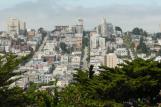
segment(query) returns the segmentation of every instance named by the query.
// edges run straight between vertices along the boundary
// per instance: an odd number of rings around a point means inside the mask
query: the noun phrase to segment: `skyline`
[[[126,0],[118,0],[120,1],[115,0],[109,1],[111,0],[87,0],[89,1],[81,0],[67,0],[54,0],[11,0],[13,1],[6,0],[2,0],[0,3],[0,10],[1,14],[0,21],[0,29],[5,30],[6,30],[6,26],[5,25],[7,21],[8,17],[15,17],[26,22],[29,29],[30,28],[36,28],[43,27],[50,30],[54,29],[55,24],[56,25],[73,25],[78,21],[76,20],[80,18],[84,19],[86,29],[92,29],[99,24],[100,24],[103,17],[106,17],[108,22],[112,23],[114,26],[118,26],[122,27],[124,31],[131,30],[135,27],[140,27],[148,31],[149,32],[159,32],[161,29],[159,26],[161,23],[161,17],[160,13],[161,9],[161,1],[157,0],[152,0],[154,1],[148,0],[130,0],[132,1]]]

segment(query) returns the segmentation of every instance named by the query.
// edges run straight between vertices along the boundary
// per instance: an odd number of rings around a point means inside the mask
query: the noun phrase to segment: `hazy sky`
[[[86,29],[91,29],[93,28],[100,23],[103,17],[107,17],[107,22],[111,22],[113,25],[122,27],[124,31],[129,30],[130,30],[135,27],[141,27],[150,32],[156,32],[161,30],[159,27],[161,23],[161,0],[0,0],[0,14],[1,12],[0,21],[0,29],[5,30],[6,28],[7,17],[15,17],[26,22],[29,29],[30,28],[37,28],[41,26],[47,29],[54,29],[54,26],[59,24],[60,25],[62,24],[73,25],[77,23],[77,19],[80,18],[84,19]]]

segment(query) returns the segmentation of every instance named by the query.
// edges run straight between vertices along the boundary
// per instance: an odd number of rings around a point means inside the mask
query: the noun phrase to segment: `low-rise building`
[[[72,56],[71,59],[71,65],[75,66],[77,68],[80,66],[81,58],[80,56]]]
[[[123,45],[123,39],[120,37],[116,37],[116,44],[119,45]]]
[[[67,66],[65,65],[57,65],[54,71],[53,72],[53,76],[56,77],[56,76],[60,76],[64,75],[65,72],[67,72]]]
[[[128,56],[128,50],[125,48],[119,48],[114,51],[114,52],[117,56],[124,57]]]
[[[161,56],[158,56],[153,60],[159,62],[160,64],[161,60]]]
[[[69,62],[69,56],[66,54],[62,55],[61,56],[61,64],[63,64],[67,65]]]
[[[40,83],[48,83],[53,80],[53,74],[42,74],[38,75],[39,77],[38,76]]]

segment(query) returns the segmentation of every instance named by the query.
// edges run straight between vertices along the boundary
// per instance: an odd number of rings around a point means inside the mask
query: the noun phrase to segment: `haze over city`
[[[0,77],[0,107],[161,107],[161,13],[161,0],[0,0]]]
[[[161,12],[161,1],[159,0],[1,0],[0,7],[0,11],[1,15],[0,20],[0,27],[2,30],[6,30],[6,24],[8,17],[15,17],[25,21],[27,24],[28,28],[38,28],[42,26],[43,27],[47,29],[52,30],[53,29],[55,25],[59,25],[64,24],[64,25],[75,24],[78,18],[82,18],[84,20],[84,24],[86,29],[92,29],[101,22],[103,16],[107,18],[107,22],[113,23],[113,25],[119,26],[123,28],[123,31],[131,30],[135,27],[140,27],[148,31],[149,32],[158,32],[160,31],[161,17],[160,10]]]

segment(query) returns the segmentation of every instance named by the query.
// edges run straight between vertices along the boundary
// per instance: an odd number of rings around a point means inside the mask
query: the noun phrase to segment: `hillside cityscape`
[[[26,56],[31,54],[31,59],[23,65],[17,70],[22,71],[28,71],[23,74],[21,79],[14,84],[24,89],[28,87],[28,82],[39,83],[48,83],[56,77],[58,78],[58,86],[63,87],[69,83],[72,78],[72,73],[74,73],[76,68],[84,69],[88,69],[90,65],[94,65],[94,71],[99,74],[99,66],[103,65],[111,68],[115,68],[119,64],[123,64],[125,60],[131,61],[137,58],[141,58],[145,60],[152,59],[159,62],[161,61],[161,33],[157,33],[151,34],[141,28],[135,28],[131,31],[123,31],[122,28],[113,25],[113,24],[106,21],[106,18],[103,18],[101,23],[95,27],[90,31],[86,31],[83,26],[84,26],[83,19],[78,19],[78,23],[74,25],[60,25],[56,26],[52,31],[47,31],[41,27],[42,28],[36,29],[26,29],[26,23],[15,18],[9,18],[8,20],[7,27],[8,31],[1,32],[0,37],[0,50],[2,55],[8,53],[12,53],[21,57]]]
[[[124,64],[129,61],[139,58],[146,60],[151,59],[160,63],[161,59],[161,32],[151,34],[141,28],[136,27],[131,31],[123,31],[121,27],[115,26],[111,23],[106,21],[106,18],[103,18],[101,23],[93,27],[92,31],[86,31],[84,28],[84,23],[83,19],[78,19],[78,22],[74,25],[58,25],[51,31],[46,31],[42,26],[38,29],[27,29],[26,23],[18,19],[9,17],[7,24],[7,31],[2,31],[0,34],[0,51],[2,56],[8,53],[11,53],[19,57],[31,56],[30,58],[24,62],[19,67],[16,71],[26,72],[19,76],[22,78],[18,80],[11,84],[12,87],[17,86],[23,89],[27,89],[31,83],[40,84],[48,84],[57,79],[57,86],[61,88],[66,86],[71,83],[73,78],[72,74],[77,72],[76,69],[88,70],[91,64],[93,67],[94,72],[95,70],[95,75],[99,75],[100,66],[106,66],[110,68],[118,67],[119,64]],[[49,88],[53,88],[55,86],[50,84],[51,85],[47,85],[39,87],[39,90],[45,90]]]
[[[126,30],[119,24],[110,20],[110,16],[105,15],[105,18],[101,15],[101,20],[97,20],[98,24],[92,25],[91,29],[87,28],[86,26],[89,20],[85,18],[81,17],[73,20],[73,24],[66,18],[66,23],[62,24],[64,21],[62,23],[53,25],[52,29],[46,29],[46,25],[33,28],[28,26],[28,23],[36,24],[31,22],[31,23],[20,17],[16,17],[13,15],[8,15],[5,22],[1,26],[5,26],[4,30],[0,30],[0,107],[161,107],[161,26],[156,25],[160,31],[152,32],[139,26],[139,25],[130,29]],[[38,8],[34,5],[41,0],[35,0],[32,5],[37,9]],[[55,17],[60,17],[60,21],[62,16],[57,14]],[[72,7],[66,9],[69,10],[74,7]],[[47,4],[43,4],[47,8]],[[137,19],[143,21],[145,19]],[[35,21],[37,16],[35,14]],[[133,20],[129,20],[131,23]]]

